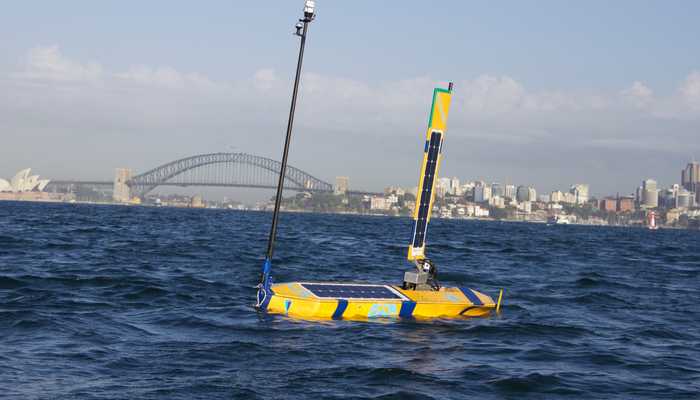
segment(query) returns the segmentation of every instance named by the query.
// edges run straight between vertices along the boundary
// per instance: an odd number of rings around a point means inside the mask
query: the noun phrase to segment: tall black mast
[[[306,39],[309,23],[315,19],[315,1],[311,0],[306,0],[304,7],[304,18],[300,19],[296,26],[296,30],[295,34],[301,38],[299,53],[291,103],[285,140],[280,171],[275,200],[272,222],[269,235],[268,242],[258,295],[258,306],[264,308],[265,298],[269,299],[268,293],[271,279],[270,275],[271,263],[274,251],[274,247],[281,203],[290,145],[301,73]]]

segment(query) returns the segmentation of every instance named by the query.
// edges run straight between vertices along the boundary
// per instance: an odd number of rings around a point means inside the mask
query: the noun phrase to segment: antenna
[[[265,309],[273,294],[270,288],[272,284],[271,269],[271,262],[274,250],[274,245],[284,184],[284,180],[286,173],[289,149],[291,138],[302,67],[304,51],[308,28],[308,24],[315,19],[315,0],[306,0],[304,6],[304,18],[300,19],[296,26],[296,35],[301,38],[299,53],[290,109],[284,147],[275,200],[272,222],[269,235],[266,256],[264,261],[259,284],[258,286],[257,307]]]

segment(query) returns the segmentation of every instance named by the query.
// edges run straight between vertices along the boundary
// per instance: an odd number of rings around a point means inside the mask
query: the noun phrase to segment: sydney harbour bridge
[[[192,187],[196,186],[219,187],[276,188],[281,162],[272,159],[244,153],[212,153],[197,155],[180,159],[164,164],[142,173],[134,175],[127,169],[117,169],[114,180],[96,181],[54,180],[48,186],[55,188],[81,185],[97,187],[113,187],[116,198],[144,197],[158,186]],[[333,185],[288,164],[285,179],[285,190],[313,192],[333,192]],[[367,193],[369,192],[356,191],[352,193]]]

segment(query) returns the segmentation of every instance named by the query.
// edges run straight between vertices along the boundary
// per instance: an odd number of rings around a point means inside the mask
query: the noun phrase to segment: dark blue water
[[[503,315],[487,319],[423,322],[305,322],[258,314],[252,306],[270,218],[266,213],[0,202],[0,398],[97,399],[119,398],[148,399],[246,398],[378,399],[547,398],[700,398],[700,232],[679,230],[651,231],[636,229],[434,220],[429,231],[429,252],[438,263],[443,283],[476,288],[494,295],[507,288]],[[275,280],[337,280],[398,282],[408,265],[404,260],[411,220],[400,218],[299,214],[284,214],[275,261]]]

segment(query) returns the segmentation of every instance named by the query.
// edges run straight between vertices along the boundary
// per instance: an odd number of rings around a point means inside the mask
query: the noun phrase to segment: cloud
[[[264,68],[255,72],[253,78],[253,83],[256,88],[260,90],[269,90],[274,88],[279,84],[279,80],[274,69],[270,68]]]
[[[215,83],[203,75],[196,73],[182,73],[171,67],[161,67],[153,68],[141,65],[131,67],[127,72],[113,74],[117,78],[129,82],[144,85],[161,86],[166,88],[175,89],[193,88],[198,89],[213,89],[217,87]]]
[[[184,72],[172,66],[149,66],[136,63],[122,71],[91,61],[79,61],[66,56],[57,45],[30,49],[17,71],[5,71],[0,82],[0,127],[5,145],[20,145],[30,139],[39,155],[9,154],[0,163],[12,171],[27,163],[24,159],[42,159],[62,166],[65,159],[77,160],[71,170],[53,176],[79,176],[79,173],[128,165],[139,171],[181,156],[202,152],[223,151],[234,145],[240,150],[276,158],[285,125],[291,89],[289,77],[265,66],[239,81],[219,81],[198,72]],[[619,165],[631,176],[639,173],[639,154],[644,151],[645,157],[685,158],[700,151],[698,136],[700,116],[700,71],[691,71],[669,95],[659,95],[642,81],[634,81],[618,90],[534,90],[512,76],[486,73],[456,81],[448,135],[446,173],[459,174],[462,178],[513,175],[536,169],[541,174],[555,167],[558,174],[585,177],[582,171],[596,171],[591,160],[602,166]],[[432,88],[448,84],[426,76],[374,83],[306,71],[303,77],[297,113],[293,159],[296,164],[330,181],[336,175],[359,174],[352,177],[358,188],[370,189],[383,183],[399,182],[415,164],[415,152],[425,127]],[[608,182],[607,169],[591,179]],[[676,176],[675,164],[663,171],[669,176]],[[567,155],[565,160],[556,159],[556,154]]]
[[[698,111],[700,111],[700,71],[693,71],[686,79],[680,89],[680,92],[686,102],[691,109]]]
[[[628,87],[616,93],[595,92],[531,91],[513,77],[484,74],[471,79],[464,79],[456,82],[454,114],[482,120],[499,120],[502,116],[539,118],[544,115],[558,116],[560,112],[585,113],[622,112],[651,117],[698,117],[700,109],[700,71],[693,71],[687,76],[674,95],[663,98],[655,97],[652,89],[640,81],[635,81]],[[138,86],[157,93],[159,88],[173,90],[226,90],[232,96],[245,96],[250,89],[264,95],[268,101],[282,101],[288,98],[291,81],[280,79],[275,69],[259,68],[248,81],[234,82],[217,82],[200,73],[180,71],[170,66],[133,65],[125,71],[110,71],[97,62],[83,62],[75,61],[63,55],[59,47],[55,46],[36,47],[28,51],[22,70],[10,75],[24,81],[52,81],[58,88],[63,83],[99,84],[107,89],[132,89]],[[307,72],[303,77],[301,88],[304,102],[310,105],[310,112],[326,114],[331,112],[333,118],[357,123],[357,117],[343,118],[346,113],[372,113],[367,120],[392,120],[391,113],[406,117],[405,112],[417,112],[425,108],[426,95],[436,84],[429,76],[374,84],[346,78]]]
[[[93,82],[99,80],[103,77],[103,70],[100,64],[95,62],[80,63],[70,60],[62,55],[57,45],[45,47],[36,47],[30,50],[26,56],[24,66],[24,70],[16,75],[21,78],[31,80],[37,80],[60,81],[64,82],[85,81]]]
[[[531,95],[529,99],[523,86],[512,78],[507,76],[497,77],[486,75],[482,75],[471,81],[462,81],[459,89],[457,97],[462,103],[466,110],[473,112],[484,112],[490,114],[498,114],[522,108],[535,108],[539,106],[538,104],[533,104]]]
[[[636,80],[629,88],[625,89],[620,94],[634,106],[639,108],[643,108],[649,106],[654,100],[653,95],[653,91],[641,82]]]
[[[171,67],[152,67],[144,65],[135,65],[122,72],[114,72],[106,70],[100,63],[92,61],[88,62],[79,62],[66,57],[58,46],[41,46],[30,49],[25,57],[21,70],[10,75],[25,83],[52,83],[58,88],[60,84],[69,84],[73,87],[78,84],[104,86],[110,88],[141,86],[161,87],[171,89],[216,89],[219,85],[202,74],[181,72]]]

